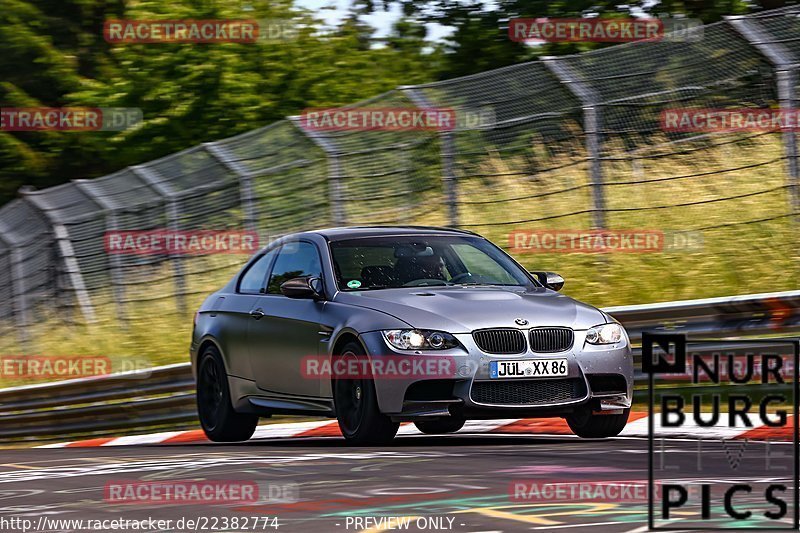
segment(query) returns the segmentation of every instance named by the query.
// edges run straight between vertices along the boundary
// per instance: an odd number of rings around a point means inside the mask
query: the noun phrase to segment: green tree
[[[403,84],[427,81],[434,76],[435,55],[412,23],[399,24],[389,42],[377,44],[372,40],[373,29],[359,22],[356,13],[336,28],[324,28],[315,14],[296,8],[290,0],[245,2],[238,0],[177,1],[169,3],[150,0],[135,2],[96,0],[29,1],[8,0],[0,14],[0,104],[4,107],[126,107],[142,109],[144,121],[136,127],[122,132],[0,132],[0,204],[10,199],[21,184],[28,183],[41,188],[73,179],[99,176],[204,142],[219,139],[268,124],[309,107],[340,105],[366,98]],[[291,20],[298,30],[295,38],[246,44],[231,43],[215,44],[108,44],[102,36],[103,22],[108,19],[230,19]]]
[[[509,18],[542,17],[574,18],[588,16],[614,17],[651,16],[682,16],[699,19],[706,23],[718,22],[725,15],[743,14],[756,9],[777,7],[784,0],[761,0],[761,5],[745,0],[703,0],[697,1],[665,0],[657,3],[641,0],[625,3],[603,0],[574,0],[553,2],[544,0],[498,0],[492,3],[479,0],[387,0],[377,4],[371,0],[354,0],[366,13],[378,8],[386,9],[398,3],[408,18],[418,23],[437,23],[452,28],[453,32],[445,41],[441,69],[437,76],[442,79],[471,74],[530,60],[542,55],[560,55],[576,53],[609,45],[602,43],[550,43],[532,46],[509,40],[507,31]]]

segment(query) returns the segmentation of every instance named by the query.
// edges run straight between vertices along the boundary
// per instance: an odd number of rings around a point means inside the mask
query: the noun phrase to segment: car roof
[[[352,238],[369,237],[411,235],[477,235],[470,231],[441,227],[419,226],[355,226],[353,227],[343,227],[329,228],[306,232],[321,235],[330,241],[344,240]]]

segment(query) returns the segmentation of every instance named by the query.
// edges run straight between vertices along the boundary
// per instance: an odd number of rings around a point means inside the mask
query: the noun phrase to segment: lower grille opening
[[[408,387],[405,397],[405,401],[423,401],[446,400],[454,398],[453,392],[454,384],[453,380],[425,380],[414,383]]]
[[[591,391],[595,394],[610,394],[614,393],[623,394],[627,394],[627,383],[623,375],[616,374],[597,374],[593,375],[587,375],[587,377]]]
[[[583,399],[587,393],[584,380],[580,378],[564,379],[511,380],[493,381],[477,381],[473,383],[471,394],[472,400],[477,403],[503,405],[529,405],[559,403]]]

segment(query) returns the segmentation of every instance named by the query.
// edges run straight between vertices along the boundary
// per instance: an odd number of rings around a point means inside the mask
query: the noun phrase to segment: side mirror
[[[560,291],[563,287],[566,280],[558,274],[553,272],[539,271],[531,271],[530,273],[545,287],[555,291]]]
[[[320,278],[307,276],[308,277],[300,277],[291,279],[281,284],[280,289],[282,294],[290,298],[297,299],[310,299],[319,300],[324,299],[322,291],[322,283]]]

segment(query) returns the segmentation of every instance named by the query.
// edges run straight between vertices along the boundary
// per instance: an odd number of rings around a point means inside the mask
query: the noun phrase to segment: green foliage
[[[507,34],[508,20],[514,18],[538,18],[542,17],[571,18],[598,16],[605,18],[643,16],[682,16],[699,19],[706,23],[718,22],[725,15],[743,14],[762,7],[769,9],[779,7],[774,0],[761,0],[757,3],[741,0],[687,2],[680,0],[668,0],[657,2],[638,0],[627,3],[604,0],[558,0],[499,0],[491,2],[480,0],[386,0],[376,5],[372,0],[354,0],[366,12],[377,7],[385,8],[398,3],[408,18],[423,23],[436,23],[454,28],[454,33],[446,40],[443,68],[437,73],[440,79],[472,74],[533,59],[539,56],[572,54],[610,45],[606,43],[553,43],[531,46],[511,41]]]
[[[319,15],[297,8],[291,0],[178,0],[167,3],[150,0],[4,0],[0,18],[0,104],[5,107],[40,106],[129,107],[142,109],[145,121],[139,127],[121,132],[0,132],[0,205],[11,199],[23,183],[43,188],[72,179],[97,177],[133,164],[140,164],[200,143],[234,135],[300,112],[303,108],[346,104],[381,93],[396,86],[466,75],[514,64],[543,55],[569,54],[605,45],[598,43],[553,43],[534,47],[510,41],[505,30],[509,18],[538,16],[573,17],[592,15],[626,17],[636,14],[665,15],[681,14],[708,22],[720,20],[722,16],[777,6],[773,0],[708,2],[665,1],[654,3],[641,0],[626,4],[604,1],[501,0],[488,4],[480,0],[353,0],[350,14],[337,28],[324,28]],[[112,18],[141,19],[291,19],[300,29],[297,39],[246,44],[158,44],[110,45],[102,37],[103,21]],[[398,4],[404,15],[387,38],[376,40],[360,16]],[[454,29],[442,46],[426,41],[426,24],[435,22]]]
[[[178,1],[173,2],[85,0],[41,1],[7,0],[0,12],[0,103],[5,107],[129,107],[142,109],[145,122],[124,132],[0,132],[0,204],[10,199],[25,182],[41,188],[76,178],[89,178],[107,174],[129,165],[143,163],[203,142],[216,140],[268,124],[309,107],[340,105],[366,98],[400,85],[430,80],[438,53],[431,50],[413,24],[403,24],[385,46],[374,46],[370,40],[372,29],[348,19],[337,28],[323,30],[320,19],[285,0],[246,4],[240,0]],[[108,44],[101,35],[105,19],[185,19],[214,19],[292,20],[299,29],[296,39],[264,41],[253,44]]]

